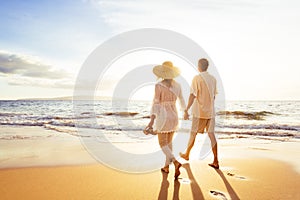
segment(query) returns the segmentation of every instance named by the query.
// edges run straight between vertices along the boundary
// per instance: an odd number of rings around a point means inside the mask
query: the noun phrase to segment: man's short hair
[[[203,58],[199,60],[198,63],[201,63],[200,68],[201,66],[202,71],[206,71],[208,69],[209,63],[207,59]]]

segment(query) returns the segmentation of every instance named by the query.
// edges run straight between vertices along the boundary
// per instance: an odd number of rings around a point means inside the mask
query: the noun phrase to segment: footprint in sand
[[[226,194],[221,193],[223,192],[213,191],[214,190],[210,191],[211,194],[217,197],[219,197],[224,200],[228,200],[227,199],[225,195]]]
[[[240,179],[244,179],[243,180],[247,178],[240,176],[236,176],[235,174],[228,172],[227,175],[230,176]]]

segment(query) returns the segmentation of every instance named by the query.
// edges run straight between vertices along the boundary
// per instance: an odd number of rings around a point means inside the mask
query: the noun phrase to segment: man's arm
[[[194,101],[195,97],[196,98],[193,93],[191,93],[188,100],[188,104],[186,109],[184,111],[184,118],[185,120],[189,119],[188,111],[192,105]]]

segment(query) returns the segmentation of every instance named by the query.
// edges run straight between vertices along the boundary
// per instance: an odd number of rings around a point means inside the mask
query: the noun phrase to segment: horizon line
[[[0,101],[22,101],[31,100],[41,100],[39,101],[48,100],[56,100],[69,101],[74,99],[74,96],[61,96],[57,97],[36,97],[18,98],[15,99],[11,98],[0,98]],[[225,101],[300,101],[300,99],[225,99]],[[110,96],[95,96],[94,99],[91,99],[85,98],[89,96],[80,96],[78,100],[112,100],[112,97]],[[142,101],[152,101],[152,98],[151,100],[141,99],[133,99],[131,100]],[[114,99],[121,100],[126,100],[126,98],[118,97],[117,97]]]

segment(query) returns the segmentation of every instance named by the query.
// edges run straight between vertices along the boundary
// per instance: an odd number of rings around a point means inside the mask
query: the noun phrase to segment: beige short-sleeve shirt
[[[193,117],[208,119],[212,119],[215,115],[214,106],[214,102],[215,96],[217,93],[217,86],[216,88],[217,83],[215,78],[207,72],[201,72],[200,74],[194,77],[192,82],[191,87],[190,93],[194,95],[196,97],[193,103],[192,109],[192,113]]]

